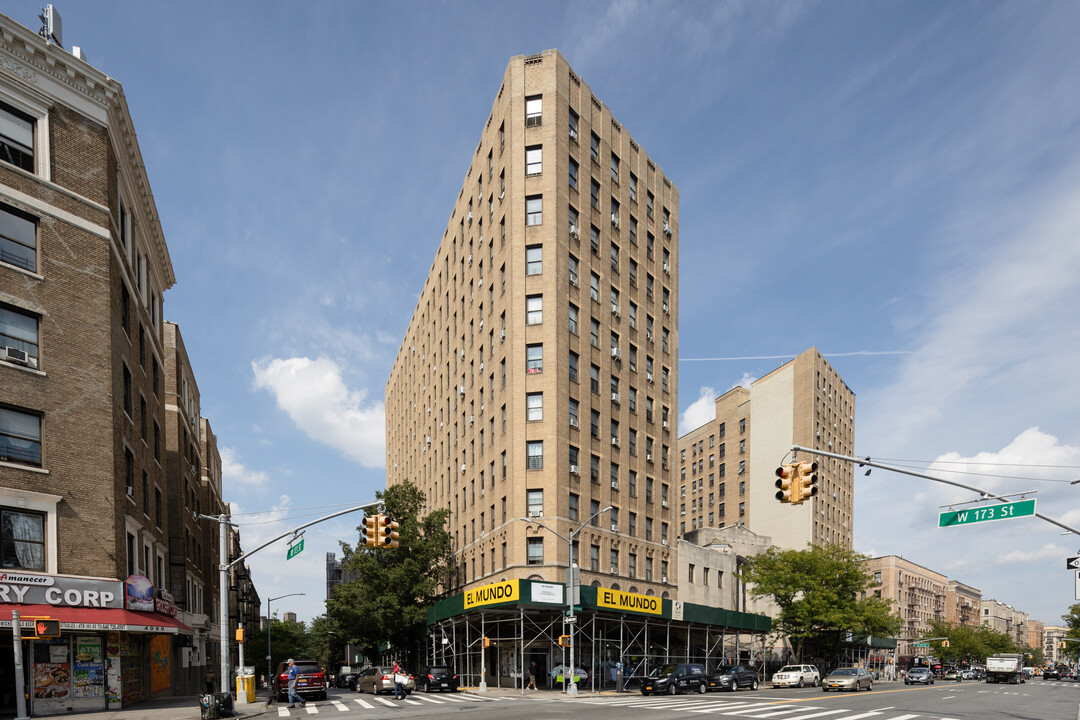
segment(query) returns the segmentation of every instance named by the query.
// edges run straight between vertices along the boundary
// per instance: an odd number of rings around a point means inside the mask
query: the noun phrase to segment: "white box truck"
[[[1010,653],[1004,653],[988,657],[986,663],[986,683],[997,683],[1004,682],[1012,684],[1019,684],[1024,682],[1023,671],[1023,655]]]

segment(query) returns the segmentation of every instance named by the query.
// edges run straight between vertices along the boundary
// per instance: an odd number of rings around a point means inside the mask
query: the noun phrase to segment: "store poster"
[[[34,663],[34,697],[38,699],[65,699],[70,696],[71,674],[71,664],[66,662],[49,662],[45,663]]]
[[[171,685],[171,668],[170,664],[171,646],[171,638],[167,635],[155,635],[150,642],[151,667],[150,689],[152,694],[168,689]]]
[[[72,674],[73,696],[77,698],[84,698],[103,697],[105,686],[105,670],[100,637],[77,637],[75,641],[75,650]]]
[[[117,709],[121,707],[120,680],[121,682],[120,637],[119,633],[111,632],[106,635],[106,662],[107,666],[106,677],[107,699],[109,709]]]

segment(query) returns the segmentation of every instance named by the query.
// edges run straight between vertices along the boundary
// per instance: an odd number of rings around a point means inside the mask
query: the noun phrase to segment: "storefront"
[[[583,686],[593,690],[615,687],[618,681],[641,677],[657,666],[673,662],[704,662],[710,669],[725,660],[757,665],[763,656],[772,621],[767,617],[606,588],[582,586],[572,622],[568,617],[564,585],[523,579],[509,580],[477,588],[441,601],[428,611],[428,663],[452,665],[464,685],[479,685],[481,678],[490,686],[523,688],[523,670],[532,666],[539,686],[560,687],[570,660],[564,640],[573,633],[577,676],[584,676]]]
[[[78,577],[6,572],[0,573],[0,637],[13,637],[12,612],[18,611],[24,669],[23,686],[30,697],[29,714],[39,716],[91,710],[118,709],[171,691],[178,634],[193,631],[175,618],[176,608],[166,593],[156,590],[143,576],[134,576],[125,582]],[[0,643],[0,714],[15,714],[14,646],[10,641]],[[35,621],[41,619],[59,620],[60,637],[35,638]]]

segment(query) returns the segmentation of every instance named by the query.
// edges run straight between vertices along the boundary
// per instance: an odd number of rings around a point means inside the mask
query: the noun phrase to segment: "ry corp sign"
[[[0,603],[35,604],[45,604],[57,606],[100,608],[123,608],[123,597],[120,591],[120,582],[22,573],[5,571],[0,573]]]

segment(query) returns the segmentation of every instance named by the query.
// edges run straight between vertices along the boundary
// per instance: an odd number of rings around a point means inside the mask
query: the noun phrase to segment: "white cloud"
[[[1052,543],[1048,543],[1039,548],[1030,551],[1016,550],[994,558],[994,564],[998,566],[1011,565],[1020,565],[1038,561],[1066,556],[1069,552],[1063,547]]]
[[[741,387],[749,389],[752,384],[758,380],[756,376],[744,372],[742,378],[736,383],[731,387]]]
[[[248,468],[237,459],[238,455],[235,449],[230,447],[221,447],[220,452],[222,467],[222,478],[225,485],[230,486],[234,483],[246,485],[265,485],[270,477],[263,471],[259,471]]]
[[[384,468],[385,426],[385,410],[382,402],[365,402],[367,391],[363,389],[351,390],[345,385],[339,365],[323,356],[314,360],[304,357],[284,359],[264,359],[252,363],[256,388],[270,391],[275,397],[278,405],[309,438],[339,450],[342,454],[366,467]]]
[[[699,397],[687,407],[680,421],[680,433],[684,433],[694,430],[715,419],[715,400],[717,395],[714,389],[706,386],[699,389]]]

